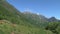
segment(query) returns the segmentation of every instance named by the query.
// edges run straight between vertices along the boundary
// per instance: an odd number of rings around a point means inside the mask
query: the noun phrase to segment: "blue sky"
[[[60,0],[7,0],[7,1],[20,11],[23,12],[26,10],[27,10],[33,13],[39,13],[49,18],[49,17],[54,16],[58,19],[60,19],[60,14],[59,16],[60,12]]]

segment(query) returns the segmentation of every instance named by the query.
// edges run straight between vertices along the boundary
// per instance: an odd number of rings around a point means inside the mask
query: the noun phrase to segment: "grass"
[[[4,20],[0,20],[0,34],[52,34],[52,32],[51,31],[47,31],[43,29],[40,28],[30,27],[22,25],[13,24],[8,21]]]

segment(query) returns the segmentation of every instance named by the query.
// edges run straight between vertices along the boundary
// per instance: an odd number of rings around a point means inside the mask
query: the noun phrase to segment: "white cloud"
[[[37,15],[40,15],[38,12]]]

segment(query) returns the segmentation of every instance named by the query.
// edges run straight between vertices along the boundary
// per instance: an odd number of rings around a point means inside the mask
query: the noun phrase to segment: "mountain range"
[[[13,34],[54,34],[49,30],[47,32],[44,28],[51,22],[60,22],[60,20],[57,19],[55,17],[52,17],[48,19],[48,18],[42,15],[38,15],[33,13],[30,13],[30,12],[23,12],[23,13],[17,10],[15,7],[10,4],[6,0],[0,0],[0,23],[1,24],[0,27],[1,29],[0,29],[1,31],[0,31],[1,34],[12,34],[13,33]],[[4,22],[2,23],[2,22]],[[40,31],[40,30],[42,30]],[[5,23],[6,22],[6,23]],[[48,33],[47,33],[48,32]]]

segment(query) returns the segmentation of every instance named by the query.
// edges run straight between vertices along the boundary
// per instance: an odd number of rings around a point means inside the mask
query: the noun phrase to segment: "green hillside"
[[[60,33],[60,26],[59,28],[60,24],[59,26],[60,23],[58,22],[52,22],[50,23],[48,19],[42,15],[38,15],[30,13],[22,13],[19,11],[13,6],[6,1],[4,0],[0,0],[0,34],[60,34],[59,31]],[[41,18],[41,19],[40,20],[40,18]]]
[[[32,27],[32,28],[27,26],[21,25],[13,24],[6,20],[0,20],[0,34],[52,34],[52,32],[48,30],[49,31],[44,30],[44,29]]]

